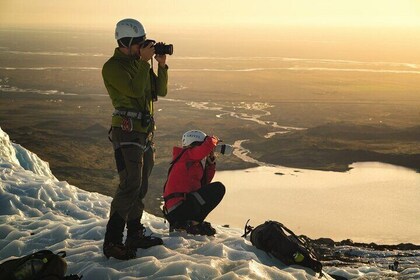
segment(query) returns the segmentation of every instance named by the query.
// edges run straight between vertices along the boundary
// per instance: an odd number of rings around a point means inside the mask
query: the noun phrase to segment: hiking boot
[[[112,214],[107,224],[106,229],[105,237],[103,247],[103,252],[105,256],[109,259],[111,257],[122,260],[126,260],[131,259],[136,257],[136,252],[132,250],[125,247],[122,243],[124,227],[125,227],[125,220],[116,212]]]
[[[170,223],[169,230],[169,232],[180,231],[186,231],[186,223],[176,222],[172,222],[174,223]]]
[[[145,249],[152,247],[152,246],[163,245],[163,241],[161,238],[152,236],[140,236],[136,237],[132,236],[131,237],[127,237],[125,244],[126,247],[134,249],[140,248]]]
[[[121,244],[108,243],[104,243],[103,248],[103,252],[105,256],[109,259],[111,257],[121,260],[127,260],[132,259],[136,257],[136,251]]]
[[[216,232],[215,228],[213,228],[209,222],[202,222],[201,224],[202,230],[204,234],[204,235],[213,236],[213,235],[217,233]]]
[[[112,243],[115,244],[122,244],[123,234],[124,228],[126,223],[124,219],[116,212],[111,215],[106,227],[105,237],[104,240],[104,244]]]
[[[140,229],[135,233],[131,233],[131,234],[127,236],[125,244],[126,247],[134,249],[140,248],[145,249],[152,247],[152,246],[163,245],[163,241],[161,238],[152,236],[146,236],[145,233],[146,230],[142,225]]]
[[[129,248],[135,249],[139,248],[146,249],[150,247],[164,244],[161,238],[150,236],[145,236],[146,229],[140,221],[141,219],[141,215],[140,217],[127,221],[127,237],[125,242],[125,246]]]
[[[212,227],[210,223],[206,222],[204,222],[194,225],[192,223],[188,223],[186,228],[186,232],[195,235],[200,235],[213,236],[216,232],[216,230]]]

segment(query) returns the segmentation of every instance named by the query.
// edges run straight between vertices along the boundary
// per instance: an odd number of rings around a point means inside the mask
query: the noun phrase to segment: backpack
[[[251,243],[257,248],[262,250],[278,259],[286,265],[299,265],[310,268],[317,273],[320,273],[320,277],[323,275],[322,270],[322,265],[315,252],[310,245],[309,241],[297,236],[290,230],[280,223],[275,221],[268,221],[254,228],[248,225],[249,219],[245,226],[245,234],[241,237],[245,237],[251,232],[250,239]]]
[[[63,251],[59,252],[56,254],[48,250],[42,250],[23,257],[6,261],[0,264],[0,279],[9,280],[59,280],[64,279],[71,280],[75,280],[83,278],[76,275],[64,276],[67,269],[67,264],[64,258],[67,254]]]

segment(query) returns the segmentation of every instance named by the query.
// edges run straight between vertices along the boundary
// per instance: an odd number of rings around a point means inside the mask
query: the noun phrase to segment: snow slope
[[[178,233],[169,235],[168,226],[163,219],[144,213],[143,222],[150,233],[163,238],[165,245],[137,251],[137,258],[129,261],[121,261],[114,259],[106,259],[102,253],[102,244],[111,198],[97,193],[91,193],[57,180],[50,171],[48,165],[37,156],[18,145],[11,143],[7,134],[0,129],[0,262],[47,248],[55,252],[62,250],[67,251],[68,274],[83,274],[84,280],[95,279],[260,279],[320,279],[311,270],[298,267],[288,267],[252,246],[250,242],[240,237],[242,233],[242,229],[233,229],[216,226],[218,233],[215,237],[194,236]],[[344,267],[328,267],[325,271],[352,278],[364,277],[383,279],[383,276],[394,277],[398,273],[370,266],[364,265],[358,268]],[[418,267],[403,270],[399,275],[404,279],[420,279],[420,271]],[[322,279],[332,279],[326,276]]]

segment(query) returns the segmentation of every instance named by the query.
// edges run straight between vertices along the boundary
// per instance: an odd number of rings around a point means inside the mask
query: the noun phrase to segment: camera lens
[[[167,44],[161,43],[156,43],[154,46],[155,50],[155,54],[162,55],[169,54],[167,55],[172,55],[173,53],[173,45],[171,44],[165,45]]]

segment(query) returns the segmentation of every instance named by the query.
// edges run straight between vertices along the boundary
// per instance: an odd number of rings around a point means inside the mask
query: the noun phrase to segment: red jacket
[[[213,151],[217,144],[218,140],[214,137],[208,136],[201,145],[190,148],[186,148],[182,155],[174,164],[169,174],[163,196],[165,198],[174,193],[188,193],[196,191],[205,185],[209,184],[213,178],[215,173],[215,163],[210,163],[206,160],[208,155]],[[183,197],[175,197],[166,201],[165,204],[166,209],[170,210],[174,206],[184,199]],[[173,159],[176,159],[177,157],[184,149],[179,147],[173,147]],[[204,173],[205,175],[204,181],[203,179]],[[204,162],[204,168],[202,162]]]

